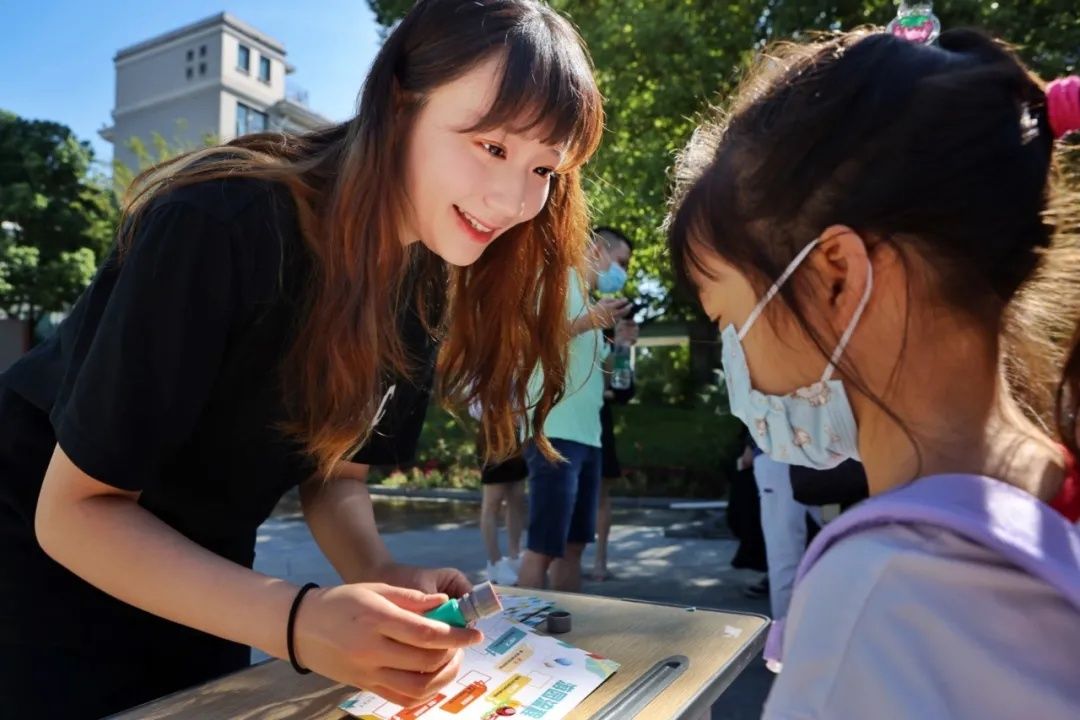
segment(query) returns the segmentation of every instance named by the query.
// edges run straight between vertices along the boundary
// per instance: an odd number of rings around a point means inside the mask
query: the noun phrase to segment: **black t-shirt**
[[[277,429],[285,416],[279,376],[280,364],[303,317],[302,295],[310,282],[312,261],[300,235],[293,201],[283,185],[235,178],[181,188],[154,201],[140,221],[132,248],[121,260],[111,255],[54,337],[25,356],[0,377],[0,392],[10,399],[0,403],[0,467],[10,471],[0,473],[0,540],[32,540],[34,511],[48,457],[40,452],[19,454],[19,448],[46,448],[57,442],[76,465],[95,479],[125,490],[142,491],[138,503],[190,539],[224,557],[249,567],[253,561],[256,528],[266,519],[283,493],[311,475],[313,464],[300,447]],[[427,405],[436,348],[414,312],[406,308],[398,321],[410,353],[420,368],[413,379],[389,379],[383,392],[393,389],[370,442],[353,459],[365,464],[397,464],[412,460]],[[61,582],[61,574],[42,553],[0,549],[0,584],[17,576],[30,585]],[[0,603],[0,635],[5,632],[4,606]],[[86,631],[74,625],[57,633]],[[56,594],[41,593],[45,604]],[[82,582],[67,573],[63,581]]]

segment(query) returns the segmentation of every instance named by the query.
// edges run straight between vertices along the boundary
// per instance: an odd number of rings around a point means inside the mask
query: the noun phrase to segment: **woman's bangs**
[[[594,153],[600,141],[603,128],[602,99],[593,79],[592,70],[585,56],[575,47],[564,47],[566,42],[560,43],[544,25],[538,29],[527,25],[507,37],[502,68],[502,74],[496,98],[485,114],[469,131],[480,131],[504,128],[514,133],[536,137],[544,144],[563,147],[565,154],[561,170],[579,167]]]

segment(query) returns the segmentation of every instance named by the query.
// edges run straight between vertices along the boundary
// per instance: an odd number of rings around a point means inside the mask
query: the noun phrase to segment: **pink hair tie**
[[[1046,91],[1048,120],[1055,139],[1059,139],[1068,133],[1080,130],[1080,77],[1075,75],[1055,80],[1048,85]]]

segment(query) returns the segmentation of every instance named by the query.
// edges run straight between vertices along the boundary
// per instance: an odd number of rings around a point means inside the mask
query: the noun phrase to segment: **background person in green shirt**
[[[544,433],[564,459],[554,462],[547,460],[532,443],[526,443],[525,456],[529,469],[529,520],[527,545],[517,583],[523,587],[543,587],[550,567],[552,590],[579,591],[581,584],[581,558],[585,545],[594,540],[601,471],[601,435],[600,410],[603,404],[604,379],[603,362],[609,352],[601,330],[613,327],[630,313],[632,306],[625,298],[606,298],[594,303],[588,298],[592,291],[611,292],[621,289],[626,273],[621,257],[630,255],[628,245],[596,237],[591,248],[593,262],[584,279],[586,288],[575,274],[571,276],[567,306],[571,337],[564,398],[551,409],[544,425]],[[532,375],[531,386],[540,389],[543,379],[539,370]]]

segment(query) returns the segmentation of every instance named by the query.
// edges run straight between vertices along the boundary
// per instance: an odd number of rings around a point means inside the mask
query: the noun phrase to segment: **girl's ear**
[[[867,246],[862,236],[850,227],[835,225],[826,229],[821,236],[821,242],[818,252],[814,252],[808,259],[822,281],[818,289],[822,294],[820,306],[823,313],[828,313],[829,322],[838,334],[843,333],[851,321],[870,281],[869,268],[870,261]]]

